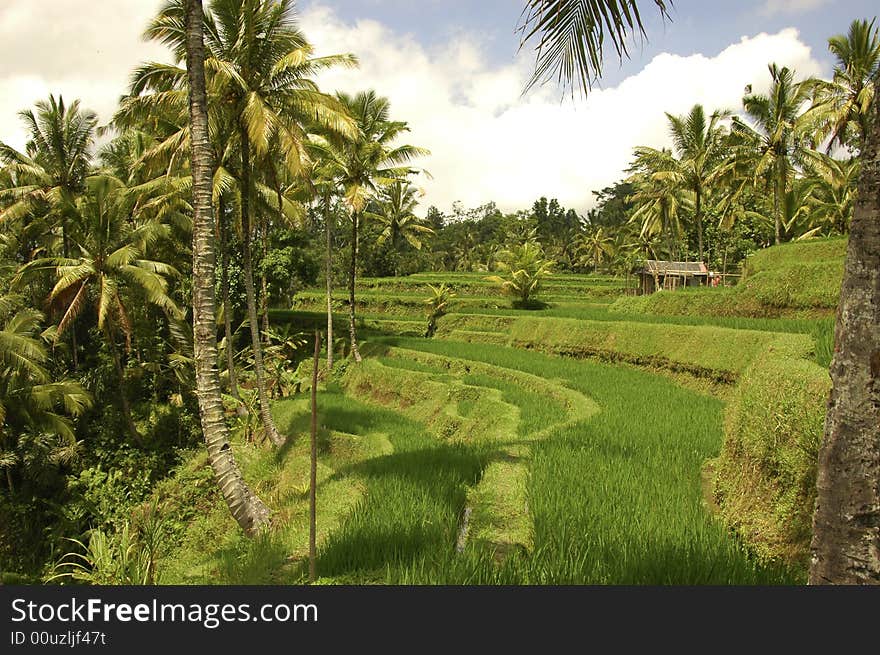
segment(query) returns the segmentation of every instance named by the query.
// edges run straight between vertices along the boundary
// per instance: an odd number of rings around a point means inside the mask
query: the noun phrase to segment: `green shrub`
[[[815,494],[817,453],[823,432],[826,399],[831,386],[827,371],[814,363],[774,350],[769,350],[752,364],[743,375],[727,408],[725,419],[725,439],[716,469],[715,491],[724,520],[738,531],[759,556],[778,559],[805,564],[808,553]]]

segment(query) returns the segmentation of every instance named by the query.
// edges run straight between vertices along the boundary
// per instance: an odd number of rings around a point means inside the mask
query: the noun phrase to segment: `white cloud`
[[[772,16],[778,14],[786,14],[801,13],[810,11],[824,5],[829,4],[830,0],[765,0],[764,4],[760,9],[760,14],[764,16]]]
[[[428,50],[411,36],[395,33],[376,21],[343,22],[332,10],[316,7],[300,15],[304,30],[322,53],[354,51],[362,60],[359,70],[331,71],[321,80],[323,89],[356,91],[372,87],[392,100],[393,117],[410,122],[409,143],[429,148],[433,155],[423,162],[435,178],[424,183],[427,193],[422,203],[448,209],[456,199],[471,207],[494,199],[505,211],[527,207],[540,196],[556,197],[565,205],[584,212],[593,202],[592,192],[620,179],[635,145],[668,146],[664,111],[683,114],[697,101],[708,107],[738,108],[744,85],[751,82],[759,92],[770,84],[766,66],[771,60],[794,67],[801,75],[820,74],[820,67],[794,29],[744,38],[712,58],[697,54],[686,57],[664,54],[647,63],[642,71],[612,88],[594,90],[587,101],[563,100],[558,89],[540,89],[524,97],[520,95],[532,63],[526,54],[515,60],[513,42],[509,65],[489,66],[480,35],[460,32],[441,48]],[[22,148],[26,136],[16,113],[52,92],[82,99],[83,105],[97,110],[103,122],[109,119],[134,67],[143,60],[169,58],[163,46],[141,42],[140,35],[162,0],[0,0],[0,140]]]
[[[327,8],[316,8],[301,15],[304,29],[321,54],[352,51],[360,57],[361,69],[329,72],[321,81],[324,90],[341,89],[352,92],[372,87],[390,99],[394,119],[408,121],[412,130],[406,141],[432,150],[432,156],[423,162],[435,179],[424,182],[427,193],[422,203],[448,209],[456,199],[471,207],[494,199],[506,211],[529,207],[539,196],[556,197],[566,206],[585,212],[593,203],[592,190],[603,188],[621,178],[636,145],[669,146],[664,110],[681,115],[698,101],[711,110],[718,108],[738,109],[745,85],[751,83],[756,93],[769,87],[768,62],[791,66],[803,76],[819,74],[822,70],[794,29],[743,38],[714,57],[661,54],[646,64],[643,70],[615,87],[592,91],[587,101],[562,99],[557,89],[541,89],[524,97],[520,96],[532,62],[525,57],[501,67],[489,67],[477,41],[463,36],[436,51],[428,51],[409,37],[396,34],[376,22],[367,20],[348,25]]]
[[[0,139],[16,148],[24,147],[26,134],[17,113],[51,94],[62,94],[67,102],[79,97],[84,107],[96,110],[102,123],[110,119],[119,97],[125,92],[131,71],[141,62],[147,60],[169,61],[168,49],[158,44],[143,42],[140,37],[145,27],[161,5],[161,0],[5,0],[0,0],[0,83]]]

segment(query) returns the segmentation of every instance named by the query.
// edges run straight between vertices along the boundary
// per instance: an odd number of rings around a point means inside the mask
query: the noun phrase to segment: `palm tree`
[[[856,20],[851,24],[848,34],[831,37],[828,42],[830,50],[837,60],[832,81],[815,80],[816,99],[822,106],[819,116],[818,142],[830,137],[828,151],[838,145],[862,152],[869,129],[870,108],[876,92],[876,81],[880,67],[880,34],[874,24],[875,20]]]
[[[794,72],[786,67],[779,68],[773,63],[769,67],[772,83],[768,95],[748,93],[743,99],[743,105],[746,115],[754,123],[755,129],[736,116],[733,120],[733,130],[737,137],[757,150],[758,156],[754,172],[755,181],[766,175],[771,181],[775,222],[775,244],[781,243],[782,227],[781,202],[795,174],[797,164],[802,160],[804,152],[809,149],[804,130],[814,118],[817,107],[803,113],[803,107],[809,99],[810,84],[795,82]]]
[[[424,224],[424,219],[418,217],[413,213],[418,202],[416,198],[417,190],[414,186],[399,180],[391,184],[381,192],[375,203],[377,211],[371,212],[365,212],[364,217],[376,221],[382,227],[378,240],[380,245],[390,240],[395,256],[395,276],[399,276],[399,251],[402,238],[419,251],[423,245],[421,239],[424,235],[433,234],[433,230]]]
[[[13,471],[23,463],[32,468],[38,465],[69,462],[77,457],[81,444],[76,440],[69,416],[77,416],[92,404],[92,398],[78,383],[68,380],[53,381],[47,367],[50,358],[39,330],[44,315],[34,310],[19,308],[19,302],[14,296],[0,296],[0,314],[4,322],[0,335],[0,468],[4,469],[10,494],[14,490]],[[35,471],[22,471],[26,475]]]
[[[185,25],[185,51],[187,64],[191,134],[191,163],[193,182],[193,316],[196,387],[202,426],[210,463],[220,490],[234,518],[248,535],[254,535],[269,523],[270,510],[252,491],[243,479],[230,446],[229,430],[225,420],[217,368],[216,329],[214,293],[215,261],[213,241],[212,176],[213,170],[208,130],[208,113],[205,81],[202,0],[186,0]]]
[[[503,276],[495,275],[484,278],[499,285],[504,292],[515,297],[514,303],[516,307],[529,308],[533,306],[535,297],[539,292],[542,284],[545,279],[551,276],[554,262],[545,258],[540,244],[535,241],[526,241],[521,244],[512,246],[498,254],[497,261],[497,270],[505,274]]]
[[[109,175],[95,175],[86,179],[84,192],[73,205],[63,210],[71,217],[71,252],[69,256],[41,258],[24,265],[18,273],[17,280],[24,280],[41,271],[52,271],[58,278],[48,297],[49,305],[62,311],[55,336],[56,341],[71,327],[90,302],[94,305],[98,329],[102,331],[120,383],[120,403],[131,436],[142,446],[142,438],[133,421],[130,405],[125,389],[125,376],[116,343],[117,334],[122,333],[128,351],[131,347],[132,329],[129,317],[131,304],[143,300],[160,308],[173,317],[181,313],[167,293],[167,277],[177,275],[177,271],[168,264],[145,258],[149,246],[168,234],[167,226],[155,221],[141,221],[131,215],[139,197],[119,179]]]
[[[640,232],[643,237],[664,236],[667,244],[668,256],[674,260],[677,256],[677,244],[683,231],[681,219],[683,209],[690,205],[690,194],[685,189],[683,176],[678,162],[669,150],[640,147],[635,149],[635,160],[629,170],[633,174],[627,181],[634,185],[634,191],[628,200],[636,205],[629,222],[642,226]]]
[[[808,203],[810,207],[811,220],[824,226],[832,233],[844,234],[848,233],[853,210],[860,169],[860,162],[858,158],[839,160],[818,152],[812,152],[806,162],[806,168],[811,171]]]
[[[718,124],[729,116],[728,112],[714,112],[707,121],[704,108],[697,103],[686,116],[674,116],[666,114],[670,124],[670,131],[677,157],[676,161],[682,180],[682,185],[694,194],[694,218],[697,231],[699,260],[704,261],[703,217],[704,205],[710,187],[720,174],[728,149],[725,129]]]
[[[409,130],[405,122],[391,121],[389,101],[371,90],[352,96],[341,92],[336,95],[355,120],[360,132],[355,138],[335,137],[314,137],[311,146],[323,159],[328,174],[343,191],[344,202],[348,206],[352,223],[349,274],[349,331],[352,354],[357,362],[361,361],[356,332],[355,291],[360,221],[369,201],[377,196],[379,187],[402,179],[414,170],[404,165],[415,157],[427,155],[429,151],[409,145],[393,145],[394,141],[403,133]]]
[[[614,240],[600,225],[584,234],[580,238],[576,249],[581,255],[579,262],[582,266],[591,265],[594,273],[598,273],[600,265],[605,261],[606,257],[611,256],[614,250]]]
[[[279,446],[283,441],[272,418],[266,390],[253,266],[252,238],[262,221],[253,215],[257,202],[257,163],[267,155],[274,144],[278,158],[293,177],[301,176],[308,171],[308,157],[304,148],[306,137],[305,126],[315,124],[348,136],[356,134],[355,125],[337,99],[320,92],[311,78],[317,71],[340,64],[354,65],[355,59],[348,54],[313,58],[312,48],[294,22],[292,0],[212,0],[204,21],[206,69],[211,71],[210,97],[220,105],[235,127],[238,149],[243,276],[254,361],[254,372],[264,430],[270,441]],[[147,36],[170,45],[180,60],[183,54],[184,34],[181,28],[181,0],[170,0],[147,30]],[[160,93],[183,79],[183,70],[152,63],[137,72],[132,90],[135,94],[152,86]]]
[[[0,201],[5,207],[0,210],[0,223],[37,215],[47,216],[50,224],[61,228],[61,254],[65,257],[69,255],[68,221],[67,208],[72,206],[75,196],[83,191],[85,178],[90,168],[90,150],[94,141],[97,117],[94,112],[80,109],[80,103],[77,99],[67,107],[62,97],[50,95],[48,101],[36,102],[36,113],[28,109],[19,114],[28,126],[29,137],[24,154],[0,142],[0,159],[8,173],[14,175],[17,183],[0,191]],[[78,367],[76,332],[73,328],[71,332],[73,366]]]

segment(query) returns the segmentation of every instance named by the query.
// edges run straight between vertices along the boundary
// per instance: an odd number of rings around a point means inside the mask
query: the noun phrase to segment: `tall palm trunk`
[[[362,358],[359,352],[357,341],[356,330],[355,292],[358,240],[358,223],[359,219],[358,212],[352,211],[352,228],[351,251],[349,274],[349,328],[351,344],[351,350],[354,356],[356,362],[361,362]]]
[[[269,303],[267,279],[264,267],[261,271],[261,298],[260,305],[262,326],[263,338],[266,345],[270,343],[269,331],[270,325],[269,326],[268,305]],[[265,261],[268,253],[268,217],[263,216],[261,220],[261,253],[263,261]],[[279,207],[282,199],[279,191],[278,195]]]
[[[780,203],[780,197],[782,193],[779,176],[777,171],[776,179],[774,183],[774,192],[773,196],[774,202],[774,213],[775,235],[775,245],[781,245],[781,226]]]
[[[326,273],[327,322],[327,364],[328,370],[332,370],[333,364],[333,326],[332,303],[332,227],[330,215],[330,196],[329,192],[325,192],[324,199],[324,215],[326,238],[326,257],[325,261]]]
[[[697,225],[698,245],[699,261],[704,262],[703,222],[702,219],[702,194],[699,188],[696,191],[695,216],[695,220]]]
[[[217,483],[233,517],[248,535],[254,535],[270,522],[270,511],[245,483],[235,460],[229,441],[229,431],[225,421],[217,364],[216,329],[214,291],[215,255],[213,247],[214,221],[212,205],[212,166],[209,140],[204,65],[203,20],[201,0],[186,0],[186,38],[191,126],[191,163],[193,183],[193,298],[194,350],[196,389],[201,421],[210,463]]]
[[[266,387],[260,336],[259,319],[257,309],[254,279],[253,275],[250,209],[250,193],[251,189],[250,170],[250,145],[246,129],[241,125],[240,130],[242,165],[241,180],[241,203],[243,246],[243,268],[249,324],[253,349],[255,382],[258,394],[261,420],[267,437],[275,446],[280,445],[285,441],[278,432],[271,414]]]
[[[834,356],[831,367],[832,389],[828,403],[824,438],[819,457],[816,510],[814,514],[810,584],[880,584],[880,329],[880,161],[880,101],[874,98],[873,123],[862,156],[862,170],[851,226],[836,326]]]
[[[108,322],[105,326],[105,337],[119,382],[119,395],[120,403],[126,425],[130,435],[138,445],[142,447],[145,445],[143,439],[134,422],[128,397],[125,387],[125,377],[121,362],[108,320]]]
[[[219,244],[221,252],[221,285],[223,308],[227,366],[229,381],[230,393],[240,403],[238,407],[243,408],[238,387],[234,359],[234,338],[231,323],[231,305],[229,295],[229,257],[227,235],[227,228],[224,203],[221,195],[218,201],[218,222]]]

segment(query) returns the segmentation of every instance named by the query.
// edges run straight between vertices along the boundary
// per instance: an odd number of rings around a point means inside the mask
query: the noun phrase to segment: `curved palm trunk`
[[[875,98],[873,123],[862,157],[862,170],[850,233],[835,334],[835,352],[831,368],[832,389],[828,404],[824,438],[819,457],[816,510],[814,514],[810,584],[880,584],[880,332],[877,327],[880,322],[880,102]]]
[[[357,212],[352,212],[352,232],[351,255],[349,273],[349,328],[351,344],[351,350],[356,362],[361,362],[362,358],[359,352],[357,341],[356,330],[355,291],[358,241],[358,224],[359,218]]]
[[[211,153],[208,135],[208,123],[204,68],[203,18],[201,0],[186,0],[186,27],[190,117],[191,121],[191,162],[193,182],[193,309],[196,392],[209,461],[222,494],[234,518],[248,535],[255,535],[270,522],[270,510],[251,490],[244,481],[236,462],[229,441],[229,432],[224,416],[217,363],[214,287],[215,254],[213,248],[212,174]]]
[[[242,167],[241,181],[242,185],[241,202],[243,243],[243,268],[248,316],[253,350],[255,382],[258,394],[261,420],[267,437],[275,446],[280,445],[285,441],[278,432],[271,414],[266,387],[260,336],[259,318],[257,309],[255,287],[253,274],[250,214],[250,150],[247,132],[242,125],[240,128]]]
[[[234,359],[234,341],[231,323],[231,304],[229,298],[229,289],[228,268],[229,264],[228,245],[226,238],[226,228],[225,207],[221,196],[218,202],[219,242],[221,253],[221,282],[226,348],[227,370],[228,370],[230,391],[233,396],[239,403],[239,410],[244,409],[238,387]]]
[[[333,364],[333,326],[332,303],[332,227],[330,218],[329,193],[325,192],[324,201],[324,214],[326,238],[326,257],[325,261],[326,271],[327,324],[327,364],[328,370],[332,370]]]

